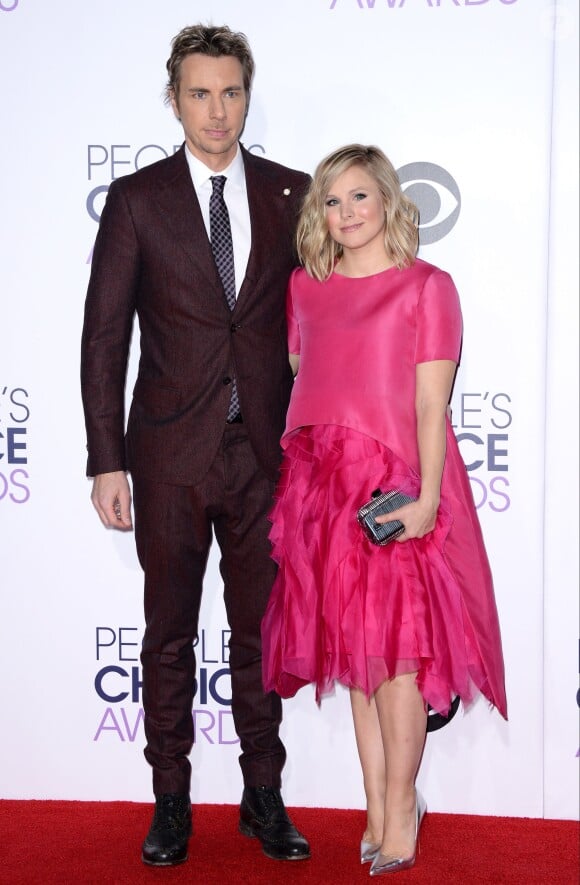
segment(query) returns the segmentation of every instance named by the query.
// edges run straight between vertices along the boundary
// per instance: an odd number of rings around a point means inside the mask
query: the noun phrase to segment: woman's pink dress
[[[369,697],[385,679],[415,671],[424,700],[435,710],[446,715],[455,694],[468,704],[477,689],[506,717],[503,657],[492,579],[468,478],[449,422],[439,510],[435,530],[423,538],[377,547],[365,538],[356,519],[357,509],[369,500],[374,489],[399,489],[416,497],[421,487],[414,404],[416,364],[439,359],[458,361],[461,342],[461,316],[458,295],[449,275],[418,258],[410,268],[389,270],[364,278],[348,278],[335,273],[327,282],[318,282],[301,269],[293,272],[288,291],[289,350],[300,355],[300,369],[293,389],[283,441],[284,459],[274,507],[271,513],[273,556],[280,566],[262,625],[264,685],[288,698],[304,685],[314,682],[318,698],[332,690],[335,681],[362,689]]]

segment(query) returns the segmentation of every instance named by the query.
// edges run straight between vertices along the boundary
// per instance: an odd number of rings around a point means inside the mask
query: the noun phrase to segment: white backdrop
[[[348,141],[380,144],[423,209],[422,256],[452,272],[462,297],[465,326],[463,354],[452,410],[492,561],[504,641],[510,721],[506,724],[481,701],[430,733],[420,779],[433,811],[575,818],[577,814],[577,685],[578,665],[577,536],[577,216],[577,195],[578,9],[572,0],[236,0],[79,3],[72,0],[0,0],[1,177],[0,517],[2,602],[0,665],[3,705],[1,794],[4,798],[151,799],[150,778],[142,753],[139,655],[142,583],[132,537],[103,531],[89,503],[78,378],[79,340],[91,249],[109,181],[174,151],[182,132],[161,99],[170,39],[183,26],[201,20],[227,24],[249,36],[258,65],[244,144],[291,167],[311,171],[323,154]],[[289,805],[363,807],[363,794],[346,693],[340,690],[318,709],[308,688],[286,704],[283,732],[288,751],[283,792]],[[227,629],[214,550],[206,582],[199,649],[200,683],[195,703],[197,743],[192,754],[194,801],[238,802],[241,786],[229,701]]]

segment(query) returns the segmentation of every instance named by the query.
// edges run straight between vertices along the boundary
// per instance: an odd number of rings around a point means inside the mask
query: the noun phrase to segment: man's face
[[[244,125],[247,106],[247,97],[244,87],[242,66],[237,58],[229,56],[213,57],[197,53],[187,56],[181,63],[179,88],[171,101],[174,112],[183,125],[186,143],[193,154],[215,172],[222,171],[236,155],[238,140]]]

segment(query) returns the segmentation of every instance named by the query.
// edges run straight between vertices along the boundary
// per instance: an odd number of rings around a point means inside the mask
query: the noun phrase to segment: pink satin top
[[[461,343],[462,323],[458,293],[449,274],[418,258],[411,267],[401,270],[394,268],[364,278],[351,278],[335,273],[325,282],[316,281],[302,269],[295,270],[290,279],[287,300],[289,351],[300,355],[300,367],[293,388],[284,437],[301,426],[316,424],[337,424],[349,427],[377,439],[392,449],[419,474],[415,408],[415,367],[417,363],[445,359],[458,362]]]

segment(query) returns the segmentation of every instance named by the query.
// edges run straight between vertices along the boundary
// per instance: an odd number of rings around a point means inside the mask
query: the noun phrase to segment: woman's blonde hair
[[[418,226],[419,214],[417,208],[403,193],[395,169],[382,151],[378,147],[352,144],[336,150],[321,161],[315,171],[313,180],[305,197],[297,228],[297,249],[300,260],[307,272],[318,280],[325,280],[332,274],[336,261],[342,256],[342,246],[333,240],[329,233],[326,218],[326,199],[335,179],[352,166],[361,166],[375,181],[383,198],[385,213],[384,239],[387,255],[399,269],[413,264],[418,248]]]

